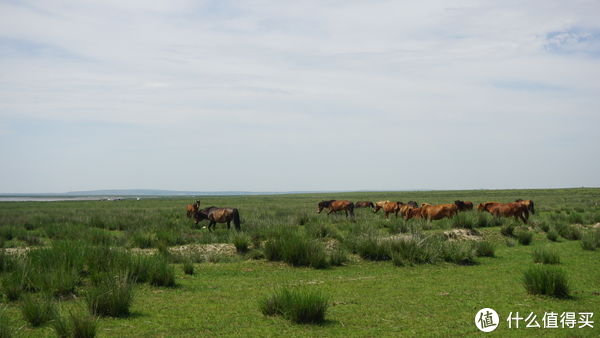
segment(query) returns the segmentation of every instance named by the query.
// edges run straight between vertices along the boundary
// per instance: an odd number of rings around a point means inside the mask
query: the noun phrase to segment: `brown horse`
[[[379,209],[376,209],[374,212],[376,212],[380,209],[384,209],[383,210],[385,214],[385,218],[387,219],[390,213],[394,213],[396,217],[398,217],[398,213],[400,210],[402,205],[405,205],[401,202],[385,201],[385,203],[381,204],[378,205]]]
[[[405,204],[406,208],[401,209],[401,213],[403,213],[405,221],[414,218],[418,219],[422,218],[422,208],[416,208],[406,205]]]
[[[453,203],[457,206],[459,212],[460,211],[465,211],[472,210],[473,208],[473,203],[469,201],[465,201],[457,200]]]
[[[491,213],[490,209],[494,206],[501,204],[500,202],[483,202],[485,203],[480,203],[477,208],[479,212],[480,211],[486,211]]]
[[[327,215],[331,214],[332,212],[345,211],[346,216],[347,218],[349,213],[354,218],[354,204],[347,200],[329,200],[327,201],[322,201],[318,203],[318,209],[317,213],[321,213],[322,210],[326,208],[329,209]]]
[[[359,201],[355,203],[355,208],[375,208],[374,203],[370,201]]]
[[[187,217],[190,218],[191,218],[195,215],[193,214],[199,210],[200,201],[198,199],[196,202],[192,204],[188,204],[186,207],[187,213]]]
[[[535,214],[534,203],[532,200],[526,200],[518,199],[514,202],[518,202],[526,206],[528,210],[531,214]]]
[[[215,229],[217,223],[227,223],[227,228],[230,229],[230,224],[232,220],[237,231],[241,230],[240,229],[240,219],[238,209],[234,208],[220,208],[213,206],[199,210],[194,213],[195,223],[196,224],[205,219],[209,220],[208,230],[211,231]]]
[[[454,204],[442,204],[440,205],[424,205],[420,208],[421,210],[421,217],[425,218],[429,221],[433,220],[437,220],[448,217],[449,218],[455,216],[458,212],[458,207]]]
[[[495,204],[488,207],[489,212],[496,217],[513,217],[516,219],[522,219],[523,223],[527,224],[529,213],[528,207],[526,205],[519,202],[512,202],[510,203],[505,203]]]

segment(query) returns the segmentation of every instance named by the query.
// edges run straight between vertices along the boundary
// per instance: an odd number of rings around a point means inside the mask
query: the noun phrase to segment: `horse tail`
[[[240,218],[239,213],[237,208],[234,208],[233,211],[233,221],[237,231],[241,230],[240,229]]]
[[[354,207],[355,207],[354,203],[350,202],[349,207],[350,214],[353,218],[354,216]]]
[[[531,214],[535,214],[534,203],[532,199],[530,202],[530,208]]]

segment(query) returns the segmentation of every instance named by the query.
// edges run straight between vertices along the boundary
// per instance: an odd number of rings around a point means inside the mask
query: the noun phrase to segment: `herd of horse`
[[[469,201],[456,200],[455,203],[434,205],[427,203],[423,203],[419,206],[415,201],[410,201],[406,203],[395,201],[379,201],[374,203],[370,201],[359,201],[355,203],[347,200],[326,200],[318,203],[318,208],[317,212],[321,213],[324,209],[328,209],[328,214],[344,211],[347,217],[354,216],[354,208],[371,208],[375,214],[380,210],[383,210],[386,220],[392,212],[397,218],[399,213],[405,220],[416,219],[436,220],[453,217],[459,212],[473,210],[473,203]],[[507,203],[493,202],[480,203],[477,208],[480,211],[488,212],[496,217],[513,217],[522,221],[526,224],[530,213],[535,214],[534,202],[531,200],[525,200],[519,199],[514,202]]]
[[[346,216],[354,217],[354,208],[371,208],[374,214],[383,209],[386,220],[392,212],[397,218],[399,213],[405,220],[416,219],[436,220],[452,217],[463,211],[473,210],[474,206],[472,202],[468,201],[457,200],[453,203],[434,205],[427,203],[423,203],[419,206],[414,200],[406,203],[395,201],[379,201],[374,203],[370,201],[359,201],[355,203],[347,200],[325,200],[318,203],[317,214],[326,209],[328,214],[344,211]],[[211,231],[215,229],[216,223],[226,223],[229,230],[232,221],[236,229],[240,231],[240,216],[237,208],[222,208],[211,206],[200,210],[200,201],[198,200],[192,204],[187,204],[187,217],[195,219],[195,225],[205,219],[209,221],[208,230]],[[535,214],[534,201],[519,199],[511,203],[490,202],[480,203],[476,210],[488,212],[495,217],[513,217],[527,224],[530,213]]]

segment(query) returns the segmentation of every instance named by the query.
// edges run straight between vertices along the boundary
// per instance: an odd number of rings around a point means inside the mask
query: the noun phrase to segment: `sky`
[[[600,2],[596,1],[219,1],[56,1],[0,0],[0,193],[37,193],[108,189],[161,189],[195,191],[270,191],[484,189],[600,186]]]

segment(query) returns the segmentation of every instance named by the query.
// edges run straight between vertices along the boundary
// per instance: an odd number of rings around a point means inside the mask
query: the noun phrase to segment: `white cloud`
[[[210,170],[202,158],[188,156],[190,149],[202,149],[209,157],[220,158],[219,147],[244,158],[252,173],[244,173],[245,180],[256,177],[254,186],[239,181],[237,189],[262,190],[319,189],[385,188],[389,182],[397,182],[392,188],[440,187],[527,186],[539,168],[548,166],[558,148],[546,145],[557,133],[583,137],[571,152],[578,153],[599,138],[594,134],[586,135],[588,125],[598,122],[600,61],[594,40],[599,29],[595,14],[600,8],[596,2],[512,2],[436,1],[418,5],[392,1],[215,2],[74,2],[0,3],[0,122],[9,128],[34,121],[55,121],[66,125],[97,122],[148,131],[122,134],[122,143],[134,142],[136,159],[126,162],[132,173],[156,164],[154,159],[180,157],[188,166],[200,166],[214,175],[224,172],[239,176],[243,170],[232,170],[226,160],[216,160]],[[486,143],[505,149],[499,158],[510,158],[520,143],[536,143],[538,151],[518,156],[533,156],[532,166],[517,183],[502,170],[511,170],[514,162],[498,163],[490,170],[486,163],[495,159],[479,144]],[[488,183],[484,176],[473,175],[452,184],[439,179],[429,183],[426,173],[439,176],[447,170],[461,172],[473,169],[493,171],[504,178],[497,183]],[[582,178],[583,183],[560,175],[564,170],[556,169],[548,184],[568,185],[599,184],[592,176]],[[324,179],[316,172],[350,166],[355,178]],[[163,187],[185,184],[185,180],[163,178]],[[104,160],[117,166],[121,158],[106,151]],[[415,181],[395,180],[399,171],[415,177]],[[458,141],[467,151],[444,150]],[[109,184],[116,174],[94,174]],[[67,163],[78,168],[78,149]],[[108,149],[101,143],[88,144],[100,153]],[[282,171],[296,173],[297,178],[290,182]],[[586,160],[589,167],[599,169],[598,160]],[[169,174],[176,170],[161,167],[168,177],[181,176]],[[2,142],[18,142],[2,133]],[[15,172],[26,165],[14,160]],[[57,173],[57,185],[68,181]],[[580,129],[564,128],[568,122]],[[436,164],[434,158],[443,158],[442,165]],[[374,172],[387,173],[374,179]],[[577,53],[563,53],[564,47]],[[569,149],[560,149],[562,157]]]

